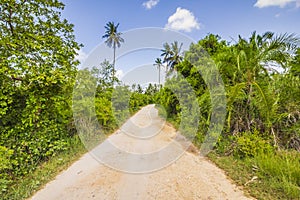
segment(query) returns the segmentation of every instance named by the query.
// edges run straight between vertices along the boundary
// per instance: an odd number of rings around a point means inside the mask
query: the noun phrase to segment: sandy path
[[[176,139],[176,131],[157,116],[157,111],[152,104],[141,110],[122,126],[116,133],[111,136],[104,142],[93,150],[91,154],[86,154],[65,171],[56,177],[56,179],[49,183],[41,190],[36,193],[31,199],[37,200],[96,199],[105,200],[121,199],[128,200],[139,199],[143,200],[152,199],[168,199],[172,200],[183,199],[218,199],[222,200],[227,199],[251,199],[244,196],[243,192],[240,190],[227,179],[223,171],[218,168],[206,159],[186,151],[184,151],[183,147]],[[96,160],[95,156],[105,162],[105,165]],[[105,166],[107,164],[115,169]]]

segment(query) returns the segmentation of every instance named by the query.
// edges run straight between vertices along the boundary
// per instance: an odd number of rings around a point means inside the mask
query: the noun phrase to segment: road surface
[[[137,113],[129,120],[117,131],[101,144],[92,151],[86,154],[29,199],[36,200],[83,200],[87,199],[112,200],[116,199],[125,200],[133,200],[137,199],[144,200],[156,199],[161,200],[178,200],[182,199],[187,200],[201,199],[210,200],[218,199],[222,200],[231,199],[235,200],[252,199],[245,196],[243,192],[228,179],[222,170],[218,168],[204,157],[199,156],[196,149],[191,146],[186,150],[187,143],[182,136],[178,135],[175,129],[159,117],[153,104],[145,107]]]

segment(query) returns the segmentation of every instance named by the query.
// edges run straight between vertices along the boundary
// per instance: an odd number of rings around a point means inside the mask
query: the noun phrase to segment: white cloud
[[[159,0],[149,0],[145,2],[144,1],[143,5],[147,10],[151,9],[156,6],[159,2]]]
[[[254,6],[260,8],[268,7],[273,6],[279,6],[281,8],[285,7],[287,5],[292,3],[296,3],[296,7],[299,7],[300,5],[300,0],[257,0],[257,1]]]
[[[194,29],[200,29],[200,25],[192,12],[189,11],[189,10],[178,7],[175,13],[168,18],[168,23],[164,26],[167,28],[176,30],[180,31],[180,30],[188,32],[190,32]]]

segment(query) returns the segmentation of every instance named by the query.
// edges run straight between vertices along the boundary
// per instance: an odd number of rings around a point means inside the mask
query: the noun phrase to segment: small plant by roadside
[[[300,199],[300,153],[294,150],[275,150],[268,140],[264,139],[258,132],[254,131],[253,133],[249,132],[241,133],[227,138],[223,138],[219,141],[215,151],[210,154],[209,158],[213,160],[220,168],[224,169],[229,176],[239,185],[243,187],[253,196],[258,199],[293,199],[295,200]]]

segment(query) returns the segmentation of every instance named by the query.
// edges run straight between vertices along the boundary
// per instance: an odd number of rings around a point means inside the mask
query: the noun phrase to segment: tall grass
[[[259,169],[258,172],[258,176],[264,181],[264,185],[268,185],[270,192],[281,193],[285,194],[280,196],[283,198],[294,199],[300,199],[300,154],[294,151],[290,152],[286,151],[281,151],[274,154],[261,154],[255,157],[254,159]]]
[[[214,153],[209,154],[209,158],[217,164],[220,168],[224,169],[227,175],[238,185],[242,186],[245,190],[248,193],[255,198],[263,200],[274,200],[278,199],[289,200],[300,200],[300,153],[293,151],[277,151],[274,153],[261,153],[253,157],[240,158],[232,155],[228,156],[220,155]]]

